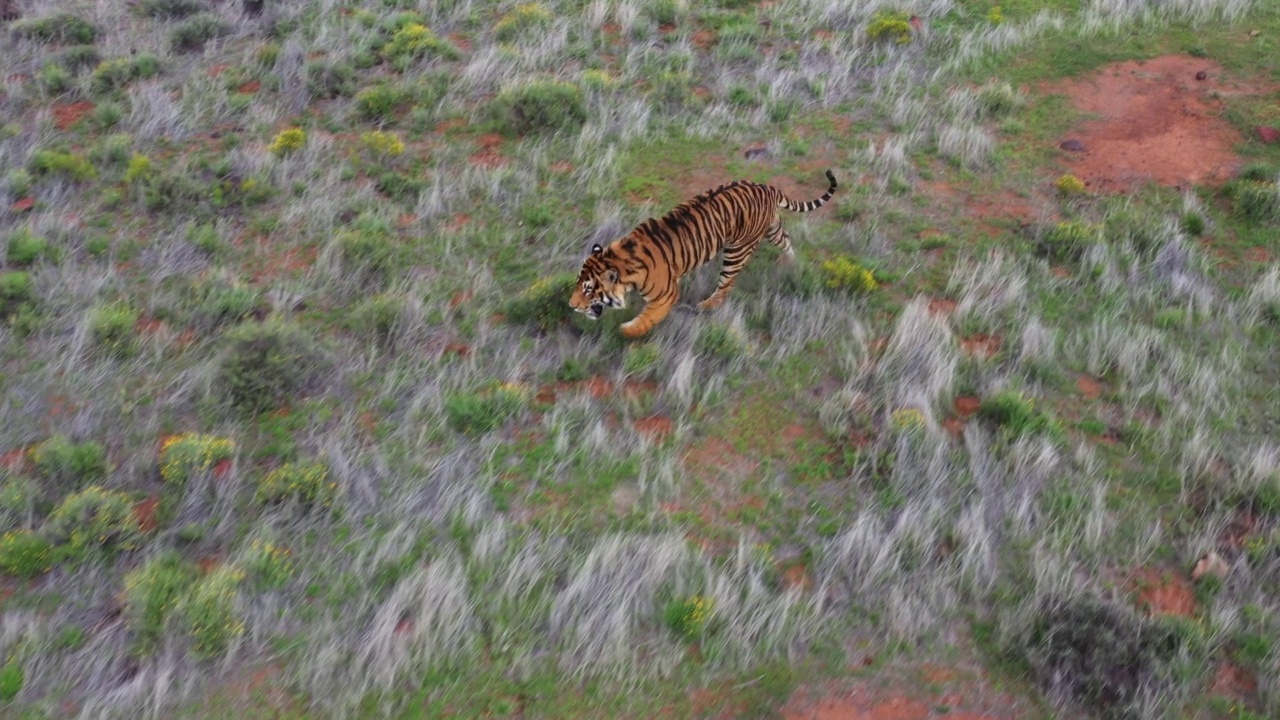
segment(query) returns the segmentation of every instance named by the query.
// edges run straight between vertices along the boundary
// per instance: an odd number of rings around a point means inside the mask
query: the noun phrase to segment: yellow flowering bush
[[[1004,17],[1002,9],[1000,6],[993,6],[990,10],[987,17],[992,24],[999,25],[1003,23]]]
[[[165,481],[172,484],[183,484],[195,476],[212,471],[219,462],[230,459],[233,455],[234,445],[231,440],[211,435],[195,433],[185,433],[180,435],[172,436],[165,440],[160,451],[160,474]]]
[[[132,550],[137,548],[142,536],[142,530],[133,512],[133,503],[124,493],[108,490],[95,485],[67,497],[49,516],[45,530],[50,539],[60,544],[65,544],[72,552],[80,552],[93,548]]]
[[[155,175],[155,168],[150,158],[145,155],[134,153],[129,160],[124,177],[125,182],[130,184],[141,181],[147,180]]]
[[[371,131],[361,135],[361,143],[368,152],[376,158],[390,158],[402,155],[405,151],[405,144],[399,137],[392,133],[381,131]]]
[[[48,570],[54,563],[52,544],[46,539],[35,533],[23,530],[6,532],[0,539],[0,573],[21,578],[31,578]]]
[[[269,151],[273,154],[279,156],[285,156],[293,153],[305,147],[307,140],[306,132],[300,128],[292,128],[280,132],[274,139],[269,147]]]
[[[240,585],[245,577],[245,572],[234,565],[221,565],[193,585],[187,595],[180,600],[178,608],[187,631],[194,637],[196,651],[208,655],[220,653],[234,639],[244,634],[246,625],[236,608],[236,600]]]
[[[872,272],[856,263],[847,256],[840,255],[822,262],[821,269],[825,285],[831,289],[859,292],[871,292],[880,287]]]
[[[270,503],[294,502],[309,506],[331,507],[335,498],[337,485],[331,480],[328,468],[323,463],[312,462],[308,463],[287,463],[259,478],[256,499],[261,502]]]
[[[526,30],[545,27],[550,24],[553,17],[552,12],[539,3],[524,3],[516,6],[502,17],[494,28],[495,36],[502,41],[510,41]]]
[[[892,39],[895,43],[900,45],[910,43],[912,39],[912,32],[910,23],[906,17],[899,13],[890,12],[881,10],[875,13],[867,27],[866,34],[872,41],[887,40]]]
[[[674,601],[668,604],[664,613],[664,618],[670,630],[683,640],[694,640],[701,636],[713,614],[714,608],[714,600],[701,595],[694,595],[686,599]]]
[[[291,550],[261,539],[254,539],[243,552],[237,564],[243,568],[259,589],[273,589],[281,586],[293,575],[294,565]]]
[[[616,85],[617,81],[608,71],[600,69],[590,69],[584,71],[581,76],[581,84],[585,87],[598,90],[608,89]]]
[[[460,53],[451,44],[439,38],[427,27],[421,23],[411,22],[399,28],[393,35],[391,39],[383,49],[384,54],[389,60],[402,62],[431,55],[449,59],[456,59]]]
[[[925,428],[926,422],[924,415],[919,409],[913,408],[900,408],[893,411],[890,416],[890,426],[895,432],[902,433],[909,433],[921,431]]]
[[[1085,192],[1086,188],[1085,184],[1081,179],[1074,175],[1069,173],[1061,176],[1055,181],[1054,185],[1061,194],[1067,196],[1080,194]]]

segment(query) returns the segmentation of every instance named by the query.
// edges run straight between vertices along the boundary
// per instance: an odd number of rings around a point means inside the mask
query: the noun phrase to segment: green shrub
[[[109,469],[105,450],[99,443],[91,441],[76,443],[62,435],[54,435],[33,448],[29,452],[29,457],[42,477],[51,481],[88,482],[102,480],[107,476]]]
[[[353,270],[355,275],[365,280],[382,278],[399,268],[406,255],[396,238],[388,232],[377,229],[350,229],[340,233],[337,239],[343,261]]]
[[[47,150],[35,151],[28,168],[37,176],[48,175],[57,175],[76,182],[91,180],[97,176],[97,171],[85,158],[69,153]]]
[[[652,342],[630,344],[625,351],[623,361],[623,369],[628,375],[646,376],[654,372],[661,358],[661,351],[657,344]]]
[[[152,77],[159,73],[159,60],[151,53],[143,53],[130,58],[120,58],[103,61],[95,68],[90,77],[92,91],[100,94],[122,89],[134,80]]]
[[[27,196],[30,192],[33,179],[30,173],[25,168],[13,168],[8,171],[6,175],[6,182],[9,192],[15,197],[19,198]]]
[[[494,27],[494,34],[497,39],[504,42],[513,40],[521,34],[544,29],[550,25],[553,18],[552,12],[538,2],[515,5],[513,9],[505,14]]]
[[[912,29],[907,17],[900,13],[881,10],[874,14],[866,29],[867,37],[874,41],[891,40],[900,45],[910,43],[912,39]]]
[[[453,45],[439,38],[425,25],[418,23],[408,23],[396,30],[391,39],[382,49],[384,57],[393,64],[405,64],[412,60],[427,57],[437,57],[447,59],[455,59],[459,57],[459,52]]]
[[[158,644],[163,635],[165,624],[184,593],[191,587],[198,577],[198,570],[175,552],[165,552],[125,575],[121,599],[126,618],[137,634],[144,649],[149,649]]]
[[[303,506],[325,508],[331,507],[335,499],[337,486],[330,476],[329,470],[323,463],[315,462],[306,463],[287,463],[261,476],[257,481],[256,500],[265,503],[295,503]]]
[[[714,613],[714,601],[701,595],[695,595],[686,599],[670,601],[663,611],[664,620],[668,628],[680,639],[687,642],[692,642],[701,638]]]
[[[126,166],[132,155],[132,138],[127,134],[111,134],[99,140],[89,154],[90,159],[97,164],[113,166]]]
[[[23,687],[25,680],[25,674],[22,666],[16,657],[10,657],[3,666],[0,666],[0,702],[6,703],[15,699]]]
[[[28,228],[21,228],[9,237],[7,249],[7,259],[9,263],[17,265],[29,265],[47,253],[48,247],[46,240],[33,234]]]
[[[1041,237],[1040,250],[1052,258],[1063,260],[1079,258],[1086,250],[1100,242],[1102,237],[1101,228],[1079,221],[1065,221],[1048,228]]]
[[[1269,223],[1280,221],[1280,182],[1242,179],[1230,182],[1226,188],[1237,213],[1252,222]]]
[[[1206,226],[1205,218],[1199,212],[1193,211],[1187,211],[1182,214],[1180,222],[1183,231],[1189,235],[1195,237],[1199,237],[1205,232]]]
[[[977,95],[979,114],[979,118],[998,118],[1003,117],[1011,113],[1023,103],[1023,96],[1008,83],[991,81],[980,87]]]
[[[279,407],[315,380],[319,363],[318,349],[307,333],[294,326],[271,321],[264,323],[246,323],[228,332],[229,351],[223,360],[216,385],[235,409],[252,414]]]
[[[48,64],[36,72],[36,80],[42,92],[50,96],[56,96],[70,91],[73,85],[73,77],[68,69],[56,64]]]
[[[128,357],[136,352],[138,339],[134,329],[141,314],[138,310],[127,305],[118,303],[113,305],[100,306],[91,311],[89,319],[89,331],[94,344],[105,352],[116,357]]]
[[[164,482],[175,485],[182,485],[194,477],[211,472],[218,463],[232,459],[234,452],[234,443],[229,439],[211,435],[195,433],[186,433],[167,438],[162,446],[159,457],[160,474]]]
[[[569,272],[540,279],[516,297],[508,301],[504,307],[504,317],[509,322],[520,324],[530,324],[545,332],[554,329],[573,315],[573,310],[569,304],[569,300],[576,288],[577,276]]]
[[[199,0],[141,0],[134,7],[135,11],[146,17],[162,19],[180,19],[206,10],[204,3]]]
[[[16,514],[29,512],[38,494],[37,486],[30,478],[20,475],[12,475],[0,482],[0,519],[9,514]]]
[[[131,184],[147,180],[155,176],[155,168],[150,158],[142,154],[134,153],[129,160],[124,177],[124,181]]]
[[[1040,432],[1056,434],[1060,431],[1052,417],[1036,408],[1033,399],[1025,396],[1018,392],[1006,390],[997,393],[983,400],[978,409],[978,417],[1002,428],[1014,437]]]
[[[230,31],[230,27],[214,14],[208,13],[200,13],[189,17],[174,28],[170,34],[170,43],[173,51],[181,53],[202,50],[205,44],[209,41],[225,35]]]
[[[11,32],[17,37],[52,43],[69,44],[89,44],[95,41],[98,31],[92,24],[68,12],[53,15],[23,19],[11,24]]]
[[[193,585],[179,603],[178,607],[185,629],[193,636],[196,651],[206,656],[221,653],[231,641],[245,633],[246,626],[236,607],[236,599],[245,574],[241,569],[230,565],[221,565]]]
[[[342,97],[349,97],[355,94],[357,85],[355,71],[350,64],[343,62],[335,62],[322,59],[309,62],[306,68],[308,89],[312,96],[323,99]]]
[[[876,290],[880,286],[872,271],[859,265],[850,258],[842,254],[822,262],[821,269],[825,286],[830,289],[859,293],[864,293]]]
[[[476,391],[450,394],[445,401],[445,413],[449,426],[456,431],[469,434],[484,434],[499,427],[509,418],[519,413],[525,404],[525,394],[521,388],[507,384],[498,384]]]
[[[384,293],[364,299],[354,310],[352,316],[352,329],[363,334],[380,343],[390,343],[394,336],[396,325],[405,309],[405,302],[398,294]]]
[[[651,0],[644,8],[644,13],[654,22],[660,25],[670,25],[678,22],[684,14],[683,4],[678,0]]]
[[[375,160],[383,160],[397,157],[405,153],[405,144],[396,134],[380,131],[371,131],[362,134],[360,138],[362,146]]]
[[[1069,173],[1061,176],[1055,181],[1054,185],[1058,192],[1064,196],[1072,196],[1082,194],[1086,192],[1086,185],[1081,179],[1074,175]]]
[[[411,100],[409,94],[388,84],[377,84],[358,93],[356,97],[357,107],[362,116],[369,120],[384,123],[392,120],[396,111]]]
[[[243,568],[253,585],[260,590],[269,590],[281,588],[293,574],[294,568],[291,551],[289,549],[261,539],[253,539],[237,561],[237,565]]]
[[[501,130],[507,134],[520,135],[578,129],[585,123],[587,116],[584,95],[580,88],[574,84],[552,80],[539,80],[524,84],[504,88],[491,103],[489,112]]]
[[[711,321],[702,326],[694,343],[694,351],[699,354],[707,355],[720,360],[729,360],[740,356],[747,351],[747,340],[741,332],[725,323]]]
[[[79,72],[86,68],[95,67],[101,62],[101,55],[95,46],[86,44],[69,47],[59,53],[56,57],[55,63],[73,73]]]
[[[214,329],[226,324],[239,322],[248,318],[262,307],[261,293],[252,287],[238,282],[230,282],[223,280],[212,280],[200,288],[194,319],[201,328]]]
[[[0,272],[0,319],[7,319],[17,313],[20,308],[34,302],[34,290],[32,281],[28,273],[19,271],[10,271],[8,272]]]
[[[1030,629],[1015,640],[1015,653],[1023,657],[1046,692],[1053,694],[1064,691],[1069,697],[1107,718],[1132,717],[1141,691],[1168,681],[1168,667],[1183,643],[1172,629],[1148,622],[1130,611],[1087,598],[1045,601]]]
[[[142,531],[133,512],[133,504],[127,496],[120,492],[106,490],[100,486],[92,486],[65,498],[49,517],[45,527],[45,534],[57,543],[66,545],[73,553],[78,554],[91,549],[110,549],[133,550],[139,546],[142,536]]]
[[[49,570],[54,563],[54,547],[47,539],[33,532],[20,530],[7,532],[0,538],[0,573],[19,578],[32,578]]]

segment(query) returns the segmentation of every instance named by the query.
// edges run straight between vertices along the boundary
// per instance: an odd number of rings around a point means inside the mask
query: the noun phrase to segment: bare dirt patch
[[[1057,83],[1044,88],[1049,93],[1066,95],[1077,109],[1098,116],[1075,129],[1065,140],[1079,140],[1084,150],[1066,154],[1063,160],[1071,173],[1081,178],[1094,191],[1112,192],[1128,190],[1133,184],[1151,180],[1166,187],[1218,183],[1230,177],[1239,162],[1231,148],[1243,138],[1222,116],[1222,95],[1232,93],[1236,88],[1221,78],[1221,67],[1211,61],[1184,55],[1170,55],[1146,61],[1132,61],[1107,65],[1091,76]],[[1198,72],[1204,72],[1204,80],[1196,80]]]
[[[73,103],[65,104],[55,104],[52,109],[56,128],[62,132],[74,125],[87,114],[95,109],[95,104],[86,100]]]
[[[923,720],[927,718],[947,718],[951,720],[1013,720],[1037,715],[1034,706],[1028,701],[998,689],[976,669],[928,664],[905,670],[887,670],[878,676],[853,678],[828,683],[821,687],[801,687],[781,710],[781,716],[787,720]]]
[[[968,354],[985,359],[989,359],[998,353],[1002,345],[1002,338],[998,335],[989,335],[980,333],[961,341],[961,349]]]
[[[655,415],[650,417],[634,420],[633,426],[637,432],[653,441],[658,442],[668,437],[672,433],[674,425],[670,418],[662,415]]]
[[[1082,376],[1076,380],[1076,388],[1084,399],[1090,401],[1097,400],[1101,395],[1103,391],[1103,387],[1101,383],[1092,377],[1086,376]]]
[[[1169,615],[1183,617],[1193,617],[1196,612],[1196,601],[1195,592],[1189,580],[1180,573],[1152,568],[1141,568],[1134,571],[1131,582],[1135,592],[1135,602],[1138,607],[1145,610],[1151,615]]]
[[[145,533],[151,532],[157,529],[159,524],[157,518],[160,501],[158,494],[153,494],[135,503],[133,510],[133,516],[140,530]]]

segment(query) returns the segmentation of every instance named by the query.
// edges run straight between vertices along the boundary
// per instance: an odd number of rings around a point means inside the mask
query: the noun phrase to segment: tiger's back
[[[698,306],[705,310],[720,306],[738,274],[765,238],[780,248],[788,259],[793,255],[790,239],[780,223],[778,208],[804,213],[822,206],[831,198],[837,186],[833,173],[826,171],[830,184],[826,193],[816,200],[798,203],[788,199],[778,188],[749,181],[736,181],[707,191],[681,204],[662,217],[645,221],[606,248],[596,245],[585,262],[570,305],[594,319],[607,307],[625,307],[625,293],[638,290],[648,303],[641,314],[621,328],[625,337],[644,335],[667,315],[678,298],[680,278],[724,251],[724,262],[717,290]]]

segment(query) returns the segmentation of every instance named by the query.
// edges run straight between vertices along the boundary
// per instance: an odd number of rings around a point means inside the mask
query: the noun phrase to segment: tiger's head
[[[625,297],[628,287],[620,282],[620,274],[611,257],[607,259],[605,249],[596,243],[584,263],[570,301],[571,307],[591,319],[598,319],[606,307],[620,309],[625,307]]]

